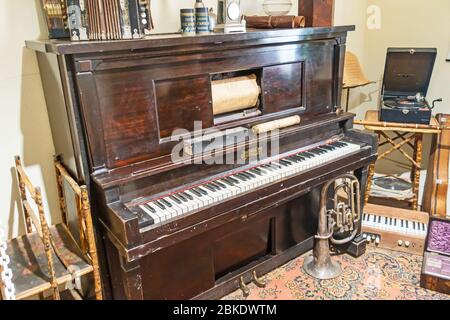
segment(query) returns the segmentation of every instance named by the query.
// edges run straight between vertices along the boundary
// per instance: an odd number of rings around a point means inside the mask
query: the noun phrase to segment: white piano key
[[[145,205],[141,205],[140,208],[145,212],[154,220],[154,224],[159,224],[161,221],[159,215],[156,214],[156,212],[154,213],[148,209],[147,208]],[[152,207],[155,211],[157,210]]]
[[[356,151],[360,149],[359,145],[346,142],[334,142],[323,146],[300,152],[294,155],[284,157],[280,160],[253,168],[243,172],[241,179],[234,174],[230,176],[238,183],[230,183],[223,178],[219,178],[216,182],[221,184],[218,190],[217,185],[213,186],[209,182],[204,186],[196,187],[197,191],[188,190],[179,192],[179,197],[175,197],[176,201],[169,196],[163,199],[170,205],[162,203],[164,210],[155,204],[151,205],[157,213],[151,212],[151,217],[156,221],[162,222],[167,220],[202,208],[209,205],[213,205],[246,192],[298,174],[333,160],[346,155],[350,152]],[[363,225],[369,225],[373,227],[382,228],[382,222],[373,219],[379,219],[371,215],[365,215],[363,221]],[[201,196],[195,193],[201,191]],[[143,211],[150,212],[147,208]],[[190,197],[185,197],[187,193]]]

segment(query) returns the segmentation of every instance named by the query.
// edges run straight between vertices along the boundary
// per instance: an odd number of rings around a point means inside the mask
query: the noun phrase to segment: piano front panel
[[[286,239],[289,238],[290,247],[300,244],[306,245],[305,251],[312,248],[312,238],[316,232],[317,224],[313,222],[299,225],[297,224],[312,219],[308,210],[296,209],[303,198],[299,198],[275,207],[261,211],[258,215],[252,216],[244,220],[239,219],[222,225],[205,233],[190,238],[178,245],[164,248],[142,258],[141,262],[142,278],[142,283],[144,299],[190,299],[229,279],[232,275],[237,274],[256,261],[262,262],[275,257],[282,253],[287,245]],[[298,227],[302,230],[301,234],[296,231],[292,232]]]
[[[113,169],[170,154],[174,144],[169,140],[173,130],[183,128],[189,131],[193,129],[193,120],[202,121],[204,129],[210,127],[214,122],[211,97],[211,76],[218,73],[254,70],[257,75],[264,78],[257,81],[263,84],[261,90],[266,91],[261,108],[264,113],[245,124],[249,127],[258,122],[264,122],[267,117],[284,118],[287,112],[304,116],[331,113],[334,107],[333,95],[336,41],[332,40],[318,40],[305,43],[297,42],[290,44],[250,47],[243,43],[239,49],[220,52],[218,47],[212,45],[211,49],[200,53],[189,53],[189,46],[175,56],[167,52],[156,55],[151,50],[142,52],[131,59],[128,53],[112,56],[99,54],[91,58],[83,56],[76,59],[76,64],[80,70],[77,74],[77,83],[84,89],[80,99],[86,128],[90,132],[89,147],[95,168]],[[231,128],[237,126],[232,122],[220,126]],[[84,69],[86,65],[92,67],[88,72]]]
[[[263,103],[264,113],[272,113],[290,109],[304,107],[304,100],[303,102],[304,91],[303,79],[304,62],[296,62],[292,63],[266,67],[264,69],[262,89],[263,89]]]
[[[155,110],[158,120],[157,124],[160,138],[170,138],[172,134],[175,130],[186,130],[192,132],[194,131],[194,121],[201,121],[202,127],[204,129],[210,128],[213,124],[212,103],[212,99],[210,87],[210,77],[208,73],[204,75],[188,76],[180,78],[172,78],[154,81],[154,92],[155,96],[154,101]]]

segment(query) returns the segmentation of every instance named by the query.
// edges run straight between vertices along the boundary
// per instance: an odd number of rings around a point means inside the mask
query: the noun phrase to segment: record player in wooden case
[[[411,123],[428,125],[430,123],[433,106],[430,106],[426,98],[435,62],[437,51],[435,48],[388,48],[380,102],[380,121],[403,123]]]

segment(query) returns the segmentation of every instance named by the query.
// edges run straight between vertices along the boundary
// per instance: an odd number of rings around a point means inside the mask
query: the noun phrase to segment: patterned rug
[[[248,285],[251,292],[249,298],[244,298],[240,289],[224,298],[224,300],[326,300],[334,299],[355,300],[373,300],[377,299],[388,300],[450,300],[450,296],[420,288],[420,274],[422,263],[422,257],[414,255],[380,249],[368,248],[366,254],[357,259],[347,255],[343,255],[332,258],[339,261],[344,271],[340,277],[332,280],[315,280],[303,272],[302,267],[304,258],[312,253],[309,253],[292,261],[268,274],[263,278],[267,285],[263,290],[252,284]]]

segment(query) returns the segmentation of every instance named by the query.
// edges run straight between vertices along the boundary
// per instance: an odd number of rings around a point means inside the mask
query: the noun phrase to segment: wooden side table
[[[414,195],[411,201],[412,210],[418,210],[418,201],[420,177],[420,172],[422,160],[422,147],[424,134],[436,134],[440,132],[440,127],[438,122],[433,116],[430,125],[421,125],[385,122],[379,121],[379,115],[378,111],[367,111],[364,121],[355,120],[355,124],[363,125],[368,130],[374,131],[378,136],[379,148],[390,143],[392,147],[379,155],[377,160],[381,160],[397,150],[411,163],[411,176],[412,190]],[[375,163],[369,167],[369,173],[365,198],[365,204],[367,204],[369,199],[373,178],[375,171]],[[413,153],[412,156],[405,150],[408,147],[412,148]],[[394,139],[389,136],[389,131],[395,135]]]

